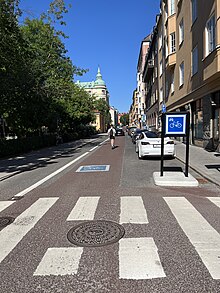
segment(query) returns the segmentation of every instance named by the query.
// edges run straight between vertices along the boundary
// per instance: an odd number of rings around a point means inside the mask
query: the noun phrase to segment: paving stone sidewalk
[[[216,152],[211,152],[207,151],[200,147],[190,145],[189,152],[189,166],[205,178],[211,182],[212,182],[220,186],[220,153]],[[185,158],[186,146],[185,144],[178,141],[176,141],[176,149],[177,153],[176,155],[179,160],[183,162],[185,162]]]

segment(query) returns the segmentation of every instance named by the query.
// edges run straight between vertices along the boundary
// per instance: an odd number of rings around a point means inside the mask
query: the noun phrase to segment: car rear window
[[[158,134],[154,132],[148,131],[149,132],[145,132],[146,137],[149,138],[157,138],[160,136]]]

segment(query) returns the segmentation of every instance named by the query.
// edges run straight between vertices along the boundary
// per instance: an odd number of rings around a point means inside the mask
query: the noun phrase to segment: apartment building
[[[144,68],[143,76],[146,87],[145,95],[146,99],[146,107],[147,123],[160,129],[160,116],[165,106],[167,111],[189,111],[191,115],[191,143],[209,150],[216,150],[220,151],[220,44],[220,0],[161,0],[160,7],[160,14],[156,19],[156,24],[151,35],[151,41]]]
[[[149,48],[151,39],[151,35],[146,36],[141,43],[138,61],[137,70],[137,87],[136,91],[137,101],[138,115],[137,119],[139,124],[140,124],[140,128],[141,128],[146,125],[146,112],[145,114],[146,104],[145,93],[146,87],[143,76],[144,68],[146,61],[146,57],[148,53]]]
[[[139,127],[140,127],[139,117],[138,106],[139,106],[138,99],[138,93],[136,88],[133,92],[132,101],[132,103],[130,107],[129,114],[129,126],[135,125]]]

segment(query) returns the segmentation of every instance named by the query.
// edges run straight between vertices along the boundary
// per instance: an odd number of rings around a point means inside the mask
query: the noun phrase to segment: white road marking
[[[167,203],[173,214],[177,220],[179,224],[195,248],[201,259],[211,275],[213,279],[220,279],[220,235],[193,206],[189,201],[183,197],[164,197],[164,199]]]
[[[86,152],[72,161],[60,168],[54,172],[42,179],[31,186],[20,192],[13,196],[13,198],[16,198],[24,196],[26,194],[39,186],[50,179],[58,174],[76,162],[88,154],[90,152]]]
[[[146,210],[143,203],[142,197],[138,196],[129,196],[127,197],[121,197],[121,206],[120,221],[121,225],[123,223],[131,223],[142,224],[146,224],[150,223],[148,221]]]
[[[77,202],[73,209],[69,215],[67,219],[67,221],[84,220],[93,220],[94,218],[95,212],[97,208],[98,202],[100,197],[80,197]]]
[[[83,247],[68,247],[64,248],[60,247],[62,248],[48,248],[48,249],[38,266],[34,273],[35,277],[37,275],[57,275],[55,276],[62,275],[70,275],[77,274],[80,259],[83,251]]]
[[[157,252],[157,248],[154,242],[153,238],[125,238],[120,240],[119,245],[119,279],[133,279],[137,280],[142,279],[146,279],[159,278],[166,277]]]
[[[207,197],[208,199],[218,207],[220,208],[220,197]]]
[[[9,254],[22,239],[35,225],[41,218],[52,206],[59,198],[40,198],[20,215],[16,219],[13,223],[7,226],[2,230],[0,232],[0,264],[4,258]]]
[[[107,142],[108,140],[109,142],[109,138],[106,139],[102,142],[99,144],[101,145]]]
[[[100,146],[97,146],[93,147],[93,148],[88,151],[91,152],[98,148]]]
[[[0,212],[7,208],[8,207],[13,203],[15,202],[12,201],[0,201]]]

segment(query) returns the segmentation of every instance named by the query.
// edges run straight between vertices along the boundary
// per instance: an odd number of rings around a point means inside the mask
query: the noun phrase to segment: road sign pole
[[[190,128],[189,130],[190,126],[190,115],[189,111],[186,115],[186,150],[185,165],[185,176],[188,177],[189,161],[189,138]]]
[[[160,172],[160,176],[163,176],[164,162],[164,142],[165,126],[165,115],[166,114],[162,113],[161,122],[162,120],[162,126],[161,141],[161,161]]]

